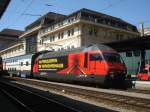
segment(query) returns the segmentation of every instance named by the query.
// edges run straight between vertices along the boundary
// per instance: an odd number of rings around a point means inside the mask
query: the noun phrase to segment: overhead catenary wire
[[[107,10],[107,9],[117,5],[125,1],[126,0],[119,0],[119,1],[112,3],[105,7],[106,8],[101,9],[101,11]]]
[[[37,14],[33,14],[27,13],[23,13],[22,15],[35,16],[39,16],[39,17],[43,15]]]
[[[23,15],[23,13],[24,15],[29,8],[30,8],[34,1],[35,0],[31,0],[26,6],[24,10],[23,10],[21,14],[18,14],[20,15],[16,18],[21,18]],[[20,19],[16,22],[11,22],[10,25],[7,26],[7,27],[11,25],[14,25],[20,21],[22,19]],[[24,1],[25,0],[21,1],[24,2]]]

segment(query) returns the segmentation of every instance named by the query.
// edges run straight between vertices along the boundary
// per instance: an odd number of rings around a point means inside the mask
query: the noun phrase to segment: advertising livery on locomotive
[[[102,84],[112,82],[112,81],[123,80],[125,79],[126,69],[125,65],[120,56],[117,52],[110,48],[110,47],[102,45],[94,45],[87,48],[81,48],[70,51],[69,51],[49,52],[41,55],[35,59],[35,62],[33,66],[33,71],[34,77],[44,77],[48,78],[52,80],[65,81],[85,81],[95,83],[100,83]]]

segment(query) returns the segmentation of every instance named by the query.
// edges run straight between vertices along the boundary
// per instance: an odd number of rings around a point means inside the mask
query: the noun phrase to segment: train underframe
[[[32,75],[34,76],[32,77],[37,78],[42,78],[48,80],[60,82],[65,82],[76,83],[83,84],[81,83],[89,84],[87,83],[91,84],[105,86],[105,87],[118,86],[118,85],[120,86],[124,84],[125,78],[125,74],[114,74],[114,76],[110,75],[112,74],[104,75],[88,75],[82,74],[77,76],[77,75],[68,74],[64,74],[50,73],[37,73]]]

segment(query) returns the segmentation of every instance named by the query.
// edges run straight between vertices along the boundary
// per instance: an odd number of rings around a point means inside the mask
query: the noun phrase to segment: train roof
[[[24,59],[30,58],[34,55],[33,54],[29,54],[27,55],[23,55],[12,57],[4,59],[2,60],[7,61],[13,60]]]
[[[96,45],[92,45],[88,47],[81,47],[68,50],[58,51],[51,51],[40,55],[39,58],[39,59],[42,58],[46,58],[55,57],[64,56],[70,53],[72,53],[85,52],[97,50],[106,51],[113,51],[115,50],[105,45],[101,44],[94,44]]]

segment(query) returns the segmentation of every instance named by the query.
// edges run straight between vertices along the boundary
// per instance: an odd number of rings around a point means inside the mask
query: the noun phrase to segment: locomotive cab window
[[[123,61],[120,55],[115,53],[104,53],[104,56],[105,60],[109,61],[107,62],[116,63],[123,63]]]
[[[97,54],[90,54],[90,61],[102,60],[102,58],[100,54],[99,53]]]

